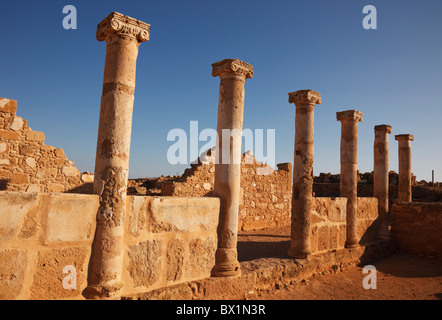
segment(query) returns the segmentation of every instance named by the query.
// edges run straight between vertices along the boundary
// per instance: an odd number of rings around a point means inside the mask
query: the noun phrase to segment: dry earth
[[[376,267],[377,289],[364,289],[362,283],[367,274],[362,273],[362,266],[333,274],[317,275],[297,283],[285,283],[277,284],[274,288],[250,292],[244,297],[231,297],[236,299],[297,300],[409,300],[433,300],[442,299],[442,259],[437,259],[406,254],[398,252],[391,256],[372,263]],[[238,252],[240,262],[265,257],[285,257],[289,243],[289,227],[276,230],[267,230],[240,232],[238,240]]]

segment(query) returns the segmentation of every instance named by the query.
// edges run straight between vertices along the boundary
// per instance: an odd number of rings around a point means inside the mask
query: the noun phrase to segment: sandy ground
[[[254,292],[247,295],[247,299],[286,300],[407,300],[442,300],[442,259],[429,258],[406,254],[398,252],[390,257],[371,263],[376,269],[376,289],[364,289],[363,285],[364,277],[373,276],[373,273],[363,273],[362,266],[333,274],[318,275],[297,283],[285,283],[277,284],[275,288]],[[285,257],[289,243],[289,227],[284,229],[241,232],[238,238],[238,254],[240,262],[264,257]]]

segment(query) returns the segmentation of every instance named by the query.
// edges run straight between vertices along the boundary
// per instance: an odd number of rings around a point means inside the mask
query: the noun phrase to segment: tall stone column
[[[294,150],[293,183],[291,219],[291,240],[288,255],[295,258],[306,259],[311,255],[310,240],[311,209],[313,198],[313,171],[314,149],[314,108],[316,104],[321,104],[321,98],[320,93],[312,90],[302,90],[289,93],[289,103],[294,103],[296,108],[295,115],[295,137]]]
[[[245,80],[253,77],[253,67],[249,64],[236,59],[227,59],[213,64],[212,77],[220,76],[217,134],[218,132],[217,151],[217,161],[215,168],[214,195],[220,198],[220,212],[218,230],[218,247],[216,253],[216,260],[213,275],[219,277],[240,275],[240,267],[237,257],[237,242],[238,216],[240,196],[240,179],[241,147],[244,101],[244,90]],[[232,136],[226,135],[226,131],[232,132]]]
[[[403,134],[399,135],[396,135],[394,139],[398,141],[398,154],[399,164],[398,187],[398,202],[412,202],[412,192],[411,179],[412,175],[411,170],[411,146],[410,141],[414,141],[414,136],[410,134]]]
[[[97,217],[97,223],[88,276],[88,286],[83,294],[88,298],[93,299],[116,299],[120,298],[122,264],[124,248],[123,235],[123,219],[126,208],[126,201],[133,106],[135,85],[136,62],[140,43],[149,40],[149,29],[150,25],[119,13],[113,12],[98,25],[96,34],[98,41],[106,41],[106,54],[104,70],[103,90],[101,100],[94,179],[94,193],[100,195],[100,205]]]
[[[356,222],[357,206],[357,154],[358,140],[357,136],[358,130],[358,122],[361,122],[363,118],[363,114],[361,112],[354,110],[346,110],[348,111],[337,112],[337,120],[341,122],[340,164],[341,168],[340,173],[340,197],[347,197],[347,234],[345,246],[348,248],[353,248],[358,247],[359,240],[357,236]]]
[[[378,235],[380,240],[389,240],[388,224],[389,225],[388,219],[389,205],[389,147],[388,136],[391,132],[391,126],[383,124],[385,125],[378,125],[374,127],[375,134],[374,145],[374,170],[373,177],[374,181],[373,192],[374,197],[377,197],[378,201],[379,229]]]

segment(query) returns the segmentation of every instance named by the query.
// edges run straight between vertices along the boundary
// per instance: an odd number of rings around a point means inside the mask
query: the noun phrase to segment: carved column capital
[[[124,38],[136,40],[140,43],[149,40],[149,29],[150,25],[141,21],[122,14],[117,12],[112,12],[101,22],[97,26],[96,36],[98,41],[104,41],[109,37],[115,35]]]
[[[401,140],[410,141],[414,141],[414,136],[410,134],[401,134],[399,135],[395,135],[395,140],[399,141]]]
[[[212,76],[215,77],[226,73],[231,74],[243,76],[247,79],[252,79],[254,72],[253,66],[247,63],[237,59],[225,59],[223,60],[212,64],[213,69],[212,70]]]
[[[362,122],[363,118],[363,113],[360,112],[356,110],[345,110],[347,111],[338,112],[336,113],[337,121],[349,120],[352,121],[358,122]]]
[[[391,132],[392,126],[383,124],[384,125],[376,125],[374,128],[375,133],[377,132],[390,134],[392,131]]]
[[[289,103],[294,103],[295,105],[299,103],[303,103],[320,104],[322,102],[320,93],[316,91],[308,89],[309,90],[301,90],[289,93]]]

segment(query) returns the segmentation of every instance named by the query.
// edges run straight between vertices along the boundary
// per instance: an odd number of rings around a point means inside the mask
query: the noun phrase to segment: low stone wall
[[[210,277],[211,271],[215,264],[215,253],[217,246],[217,230],[219,211],[219,198],[150,197],[128,196],[128,209],[125,221],[126,230],[125,235],[126,250],[125,254],[122,278],[125,284],[124,294],[144,291],[167,286],[186,281]]]
[[[442,227],[442,202],[436,203],[414,203],[394,204],[391,208],[390,212],[391,218],[391,227],[392,237],[397,248],[403,251],[414,254],[422,254],[427,256],[442,257],[442,237],[441,233]]]
[[[342,197],[330,198],[315,197],[313,202],[312,209],[311,242],[311,251],[315,254],[344,248],[346,239],[346,221],[347,199]],[[375,240],[376,234],[376,225],[378,214],[378,203],[377,198],[366,198],[358,197],[358,209],[356,219],[357,233],[360,244],[369,243]]]
[[[97,195],[26,193],[28,192],[0,192],[0,275],[0,300],[7,299],[83,299],[82,292],[86,287],[88,266],[94,234],[99,200]],[[216,228],[218,223],[219,203],[218,198],[185,198],[128,196],[128,213],[125,217],[125,239],[126,243],[123,269],[124,295],[208,277],[213,266],[217,243]],[[71,276],[71,269],[63,271],[66,266],[73,266],[76,271],[76,289],[64,289],[63,282],[67,276]]]
[[[81,291],[86,287],[88,262],[95,229],[95,219],[98,207],[98,196],[92,195],[64,194],[52,194],[17,192],[0,192],[0,299],[77,299],[82,298]],[[76,270],[76,283],[77,289],[64,289],[62,280],[71,273],[64,274],[63,269],[67,266],[73,266]]]

